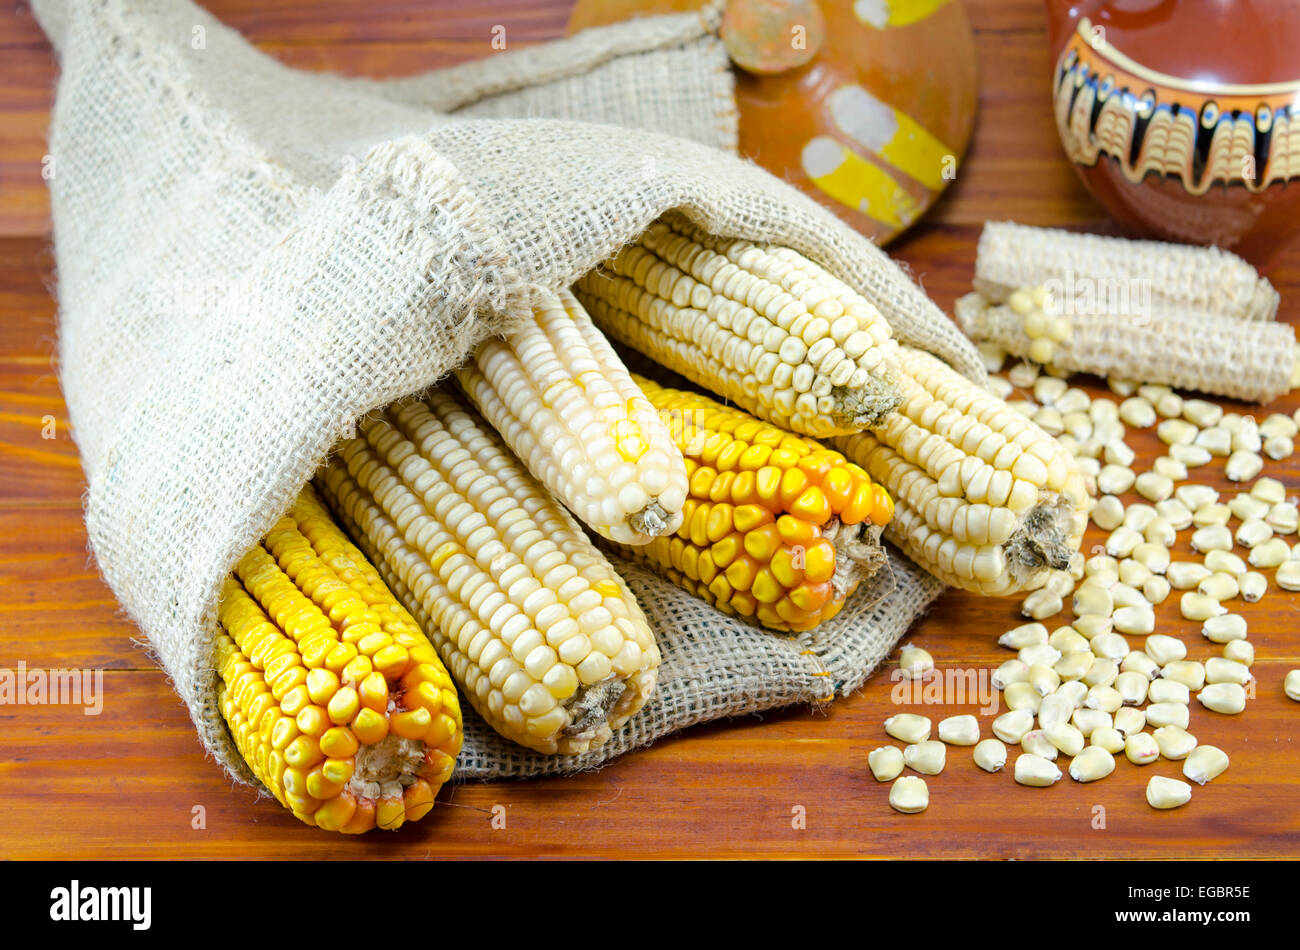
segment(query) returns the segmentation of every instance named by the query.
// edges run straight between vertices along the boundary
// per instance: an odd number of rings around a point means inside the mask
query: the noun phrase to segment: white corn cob
[[[680,528],[688,488],[685,459],[661,419],[604,337],[570,291],[545,295],[535,309],[531,323],[505,340],[487,340],[455,374],[462,388],[528,469],[582,521],[605,538],[625,544],[639,545]]]
[[[608,263],[584,276],[574,287],[596,323],[617,340],[732,401],[757,416],[789,430],[816,437],[850,433],[876,423],[896,407],[898,398],[893,380],[896,346],[887,321],[870,302],[820,267],[791,249],[709,237],[675,215],[651,225],[638,244],[626,247]]]
[[[976,341],[996,343],[1009,352],[1071,372],[1085,372],[1112,378],[1135,379],[1250,401],[1269,402],[1299,384],[1300,362],[1294,332],[1290,325],[1270,320],[1246,320],[1203,311],[1099,312],[1067,307],[1063,314],[1059,299],[1049,303],[1042,287],[1015,294],[1009,304],[994,304],[977,292],[958,299],[954,314],[965,333]]]
[[[1136,240],[990,221],[985,224],[977,252],[975,288],[995,302],[1009,301],[1011,294],[1022,288],[1052,284],[1065,289],[1085,279],[1094,285],[1148,290],[1156,310],[1187,310],[1251,320],[1274,320],[1279,302],[1277,290],[1240,257],[1214,247]]]
[[[345,441],[318,480],[323,495],[391,588],[420,623],[475,710],[501,735],[543,753],[574,754],[596,747],[641,707],[653,689],[660,653],[634,595],[569,514],[524,468],[485,422],[446,391],[435,391],[427,400],[398,404],[361,421],[359,438]]]
[[[887,489],[895,504],[894,518],[884,533],[913,559],[947,584],[993,596],[1041,585],[1052,569],[1065,570],[1079,548],[1087,521],[1088,499],[1085,483],[1071,455],[1056,440],[994,396],[927,353],[905,346],[900,347],[902,406],[882,424],[867,432],[832,439],[832,443]]]

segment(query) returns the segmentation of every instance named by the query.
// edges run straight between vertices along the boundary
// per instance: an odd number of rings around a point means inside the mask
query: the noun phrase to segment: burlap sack
[[[50,134],[62,381],[86,477],[86,526],[100,569],[187,703],[205,745],[238,779],[250,780],[218,713],[211,656],[219,585],[238,557],[262,536],[360,414],[432,385],[485,335],[510,329],[527,309],[533,287],[564,287],[631,239],[666,209],[679,208],[714,234],[785,243],[820,261],[877,302],[903,340],[931,349],[977,379],[983,373],[973,348],[884,254],[796,191],[733,155],[737,134],[731,82],[713,11],[637,22],[411,79],[382,82],[296,72],[265,57],[196,6],[176,0],[37,0],[34,10],[58,50],[61,72]],[[738,624],[632,566],[627,574],[661,637],[663,661],[656,698],[623,732],[594,755],[568,760],[535,756],[499,738],[468,712],[461,777],[513,776],[586,768],[694,722],[797,702],[820,702],[857,686],[940,588],[895,554],[891,574],[815,634],[789,640]]]

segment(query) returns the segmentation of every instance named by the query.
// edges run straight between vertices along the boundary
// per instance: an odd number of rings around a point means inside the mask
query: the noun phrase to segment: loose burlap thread
[[[804,196],[734,155],[737,121],[726,54],[716,36],[717,10],[637,21],[411,79],[376,81],[294,71],[263,55],[198,7],[179,0],[36,0],[34,10],[57,50],[61,68],[49,139],[56,171],[50,182],[58,276],[61,378],[86,478],[86,527],[99,568],[187,704],[205,746],[238,780],[252,781],[219,715],[213,657],[218,591],[236,560],[261,538],[361,414],[437,383],[479,340],[519,325],[537,288],[564,288],[674,208],[715,234],[790,245],[823,264],[876,302],[902,340],[934,352],[976,380],[984,374],[973,346],[883,253]],[[460,777],[520,776],[585,769],[692,723],[799,702],[817,703],[857,688],[941,587],[891,550],[891,564],[831,622],[800,638],[777,637],[728,618],[640,568],[619,563],[656,629],[664,655],[656,695],[642,712],[597,753],[569,758],[541,757],[501,739],[468,711]]]

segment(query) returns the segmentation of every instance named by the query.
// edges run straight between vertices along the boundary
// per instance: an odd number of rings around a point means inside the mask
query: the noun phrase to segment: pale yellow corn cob
[[[487,340],[455,374],[461,387],[532,473],[582,521],[605,538],[638,546],[679,528],[688,488],[685,460],[651,403],[646,399],[611,346],[570,291],[542,294],[529,324],[505,340]]]
[[[1071,455],[1056,440],[1000,400],[928,353],[905,346],[900,348],[902,406],[883,423],[868,432],[836,438],[831,443],[886,487],[895,504],[894,515],[884,534],[909,556],[948,585],[998,596],[1042,584],[1050,569],[1065,569],[1080,545],[1088,517],[1087,489]]]
[[[778,426],[815,437],[853,432],[878,422],[898,404],[893,378],[896,345],[886,320],[868,300],[792,249],[710,237],[675,215],[651,225],[638,244],[626,247],[608,263],[584,276],[574,288],[598,325],[617,340]]]
[[[1196,310],[1081,310],[1072,304],[1066,307],[1045,287],[1023,288],[1011,295],[1009,304],[995,304],[976,292],[959,299],[954,312],[965,333],[978,342],[994,342],[1007,352],[1069,372],[1085,372],[1112,378],[1134,379],[1264,404],[1300,385],[1300,355],[1292,326],[1271,320],[1249,320]]]
[[[429,636],[474,709],[503,736],[543,753],[579,754],[601,744],[646,701],[653,688],[660,655],[652,633],[632,593],[566,510],[531,476],[484,421],[448,391],[436,391],[426,400],[399,404],[365,419],[359,426],[361,437],[344,442],[319,479],[324,496]]]
[[[1280,300],[1277,291],[1244,260],[1219,248],[1136,240],[990,221],[983,228],[977,254],[975,288],[995,302],[1008,302],[1014,292],[1026,287],[1053,286],[1058,294],[1072,297],[1105,291],[1150,297],[1150,308],[1159,311],[1187,310],[1250,320],[1273,320]]]

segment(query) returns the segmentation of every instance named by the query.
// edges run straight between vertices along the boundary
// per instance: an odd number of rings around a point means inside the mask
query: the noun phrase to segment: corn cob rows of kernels
[[[525,469],[486,423],[448,391],[436,391],[425,400],[400,404],[362,420],[359,438],[345,441],[319,480],[324,496],[427,632],[476,711],[500,733],[524,746],[546,753],[576,754],[597,747],[644,704],[653,688],[660,656],[654,637],[632,593],[567,512]]]
[[[634,377],[661,414],[686,458],[690,489],[681,526],[672,537],[662,537],[641,548],[621,548],[625,554],[653,564],[671,580],[724,611],[781,631],[803,631],[835,615],[858,584],[885,563],[885,556],[877,538],[894,511],[888,494],[857,466],[810,439],[794,435],[736,409],[725,407],[702,395],[662,387],[643,377]]]
[[[455,374],[464,391],[534,475],[583,522],[605,538],[628,544],[642,544],[680,527],[686,492],[686,470],[679,450],[605,338],[570,291],[542,295],[530,323],[507,339],[486,341]]]
[[[818,437],[855,431],[878,421],[898,404],[892,380],[894,343],[887,321],[870,302],[815,264],[791,249],[709,237],[679,216],[669,216],[651,226],[636,245],[625,247],[611,261],[580,279],[574,289],[600,327],[617,340],[781,427]]]
[[[423,633],[307,487],[262,543],[247,553],[225,585],[218,613],[222,631],[216,642],[219,704],[242,756],[262,783],[302,821],[329,830],[358,834],[375,827],[393,829],[423,816],[433,805],[437,789],[450,777],[461,742],[460,710],[453,683]]]

